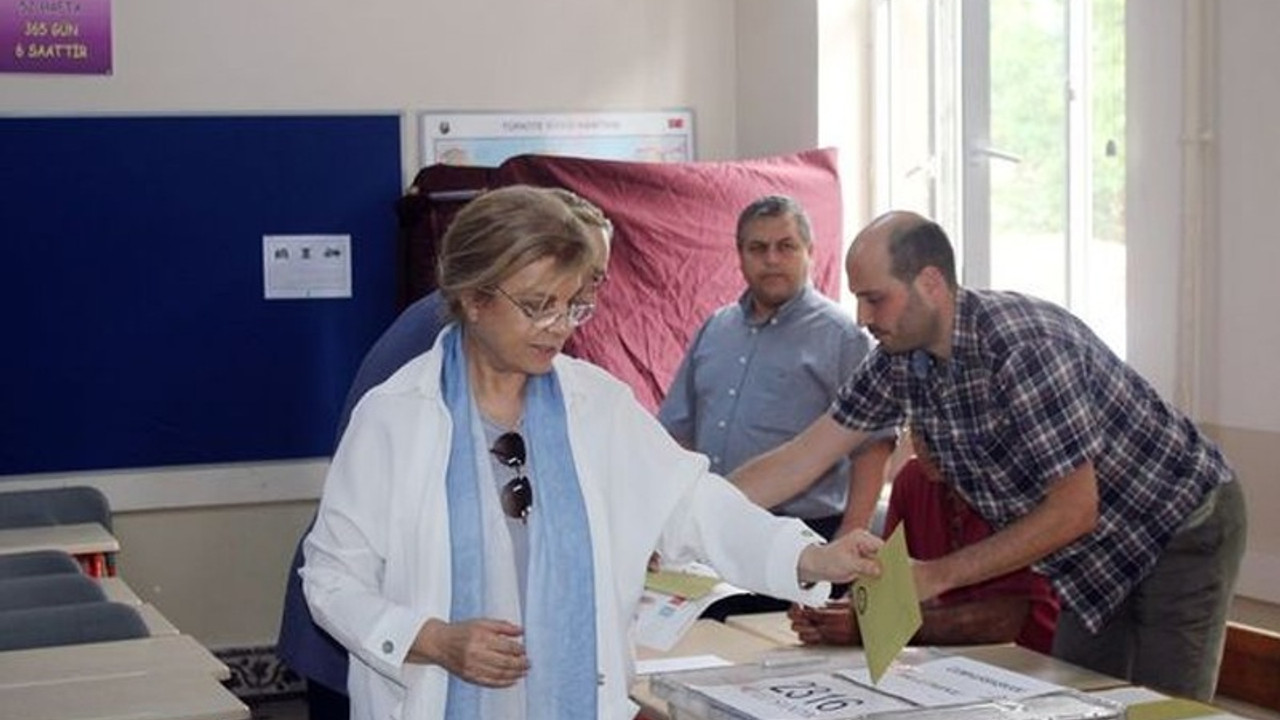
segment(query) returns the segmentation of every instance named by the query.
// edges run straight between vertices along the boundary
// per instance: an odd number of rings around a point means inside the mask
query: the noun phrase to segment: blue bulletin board
[[[395,314],[395,202],[401,191],[399,116],[293,116],[0,118],[0,309],[0,475],[326,456],[332,452],[336,417],[361,356]],[[263,236],[292,234],[351,236],[351,298],[264,300]]]

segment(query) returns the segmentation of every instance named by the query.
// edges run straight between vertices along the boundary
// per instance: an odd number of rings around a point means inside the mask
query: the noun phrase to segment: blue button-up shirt
[[[697,332],[658,413],[659,420],[678,441],[710,458],[712,471],[723,475],[801,432],[828,408],[840,385],[869,352],[869,337],[856,327],[849,313],[808,285],[767,320],[753,321],[749,290],[737,302],[718,309]],[[802,518],[819,518],[844,513],[850,481],[848,459],[829,469],[822,479],[802,495],[775,508],[779,513]]]
[[[961,289],[958,293],[951,359],[942,362],[921,351],[893,356],[877,349],[841,391],[832,411],[835,419],[849,427],[868,428],[905,421],[921,434],[947,480],[995,527],[1004,527],[1027,514],[1044,500],[1051,484],[1091,459],[1099,488],[1099,520],[1095,530],[1043,559],[1036,568],[1051,578],[1062,600],[1095,631],[1154,565],[1170,538],[1213,488],[1234,478],[1218,448],[1074,316],[1054,304],[1013,293]]]

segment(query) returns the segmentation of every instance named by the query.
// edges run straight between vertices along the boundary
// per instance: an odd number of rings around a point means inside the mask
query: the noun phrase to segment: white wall
[[[1166,397],[1172,397],[1177,371],[1177,316],[1179,281],[1179,252],[1181,232],[1181,168],[1182,15],[1175,3],[1159,0],[1130,0],[1127,6],[1126,69],[1128,168],[1126,192],[1127,289],[1127,359]]]
[[[869,43],[872,4],[867,0],[737,0],[737,156],[754,157],[821,147],[837,147],[845,214],[842,236],[849,240],[856,229],[869,220],[871,203],[870,112],[871,53]],[[841,294],[848,295],[842,282]]]
[[[1204,381],[1216,403],[1207,408],[1207,419],[1219,424],[1280,433],[1280,368],[1273,360],[1280,352],[1280,322],[1273,317],[1280,295],[1275,273],[1280,266],[1280,228],[1275,218],[1280,206],[1280,71],[1280,44],[1275,43],[1274,30],[1280,26],[1280,4],[1272,0],[1232,0],[1218,3],[1221,28],[1218,71],[1218,109],[1216,126],[1218,169],[1216,242],[1219,247],[1217,262],[1216,333],[1207,339],[1208,354]]]
[[[777,2],[773,0],[739,0],[737,4],[737,54],[736,83],[738,103],[736,113],[739,148],[743,155],[756,156],[790,152],[815,147],[817,142],[819,98],[818,93],[818,49],[814,41],[818,27],[815,0]]]
[[[1238,473],[1248,501],[1251,522],[1239,593],[1280,605],[1280,524],[1268,521],[1280,508],[1280,474],[1274,452],[1280,441],[1280,369],[1272,360],[1280,351],[1280,325],[1270,315],[1280,303],[1280,285],[1273,277],[1280,255],[1273,215],[1280,202],[1280,73],[1280,47],[1266,36],[1269,29],[1280,26],[1280,4],[1270,0],[1128,0],[1127,28],[1129,173],[1127,191],[1129,359],[1166,397],[1174,398],[1219,441]]]
[[[845,239],[850,242],[856,230],[871,220],[873,200],[872,119],[872,93],[873,54],[871,45],[872,23],[871,2],[864,0],[818,0],[817,26],[818,120],[817,145],[838,147],[845,216]]]
[[[209,3],[133,0],[113,4],[114,76],[0,76],[0,112],[41,113],[125,112],[230,113],[455,110],[628,110],[692,107],[695,111],[699,155],[706,160],[735,156],[734,0],[644,0],[570,0],[449,2],[445,0],[390,0],[354,4],[340,0],[221,0]]]
[[[1206,388],[1206,421],[1219,427],[1226,448],[1239,470],[1250,505],[1251,523],[1244,572],[1240,584],[1240,593],[1280,604],[1280,524],[1271,520],[1280,510],[1280,469],[1275,449],[1280,446],[1280,366],[1273,360],[1280,355],[1280,323],[1275,320],[1275,309],[1280,306],[1280,287],[1275,274],[1280,265],[1280,239],[1275,218],[1280,205],[1280,72],[1280,47],[1267,32],[1280,26],[1280,4],[1270,0],[1233,0],[1218,3],[1217,114],[1214,128],[1217,169],[1213,239],[1217,248],[1210,270],[1215,273],[1211,333],[1203,340],[1206,356],[1200,383]]]

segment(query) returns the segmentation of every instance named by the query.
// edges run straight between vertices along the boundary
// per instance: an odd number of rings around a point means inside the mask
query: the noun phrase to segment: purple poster
[[[110,0],[0,0],[0,73],[111,74],[112,66]]]

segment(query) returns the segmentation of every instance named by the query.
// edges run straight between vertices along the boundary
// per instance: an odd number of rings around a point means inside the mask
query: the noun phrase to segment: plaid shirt
[[[1092,459],[1099,490],[1099,518],[1095,530],[1040,560],[1034,568],[1051,578],[1063,601],[1095,632],[1156,562],[1164,546],[1213,488],[1234,478],[1219,450],[1073,315],[1053,304],[1013,293],[959,289],[951,359],[941,362],[921,350],[893,356],[878,348],[840,390],[831,408],[834,419],[846,426],[864,430],[906,421],[923,438],[947,480],[997,529],[1022,518],[1045,499],[1050,484]]]

